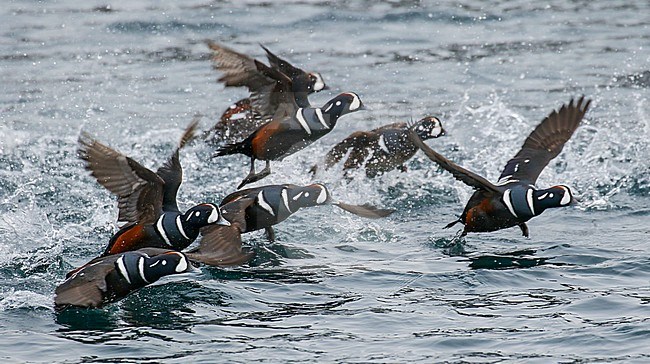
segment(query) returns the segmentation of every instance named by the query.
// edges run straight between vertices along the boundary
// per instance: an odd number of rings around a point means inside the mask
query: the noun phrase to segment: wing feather
[[[213,225],[207,226],[201,229],[202,236],[198,247],[186,253],[189,259],[213,266],[226,266],[239,265],[245,263],[254,256],[254,252],[242,247],[241,232],[246,230],[245,209],[254,203],[254,199],[250,198],[240,198],[226,204],[221,207],[224,217],[231,222],[230,226]]]
[[[526,181],[533,185],[542,171],[562,150],[565,144],[572,136],[583,118],[589,107],[591,100],[585,100],[584,95],[575,104],[573,98],[568,105],[564,104],[558,111],[552,111],[533,131],[524,142],[520,151],[506,165],[499,179],[500,183],[510,180]]]
[[[379,136],[376,132],[358,131],[351,134],[346,138],[334,146],[327,154],[325,158],[325,168],[330,168],[337,163],[350,151],[348,158],[345,163],[345,169],[359,167],[367,158],[372,147],[378,144]]]
[[[164,182],[158,175],[132,159],[120,153],[92,138],[88,133],[82,132],[78,140],[79,144],[78,154],[81,159],[85,161],[85,166],[102,186],[118,197],[118,208],[119,212],[118,221],[122,222],[139,223],[147,224],[152,223],[159,217],[162,211],[162,199]]]
[[[63,308],[67,306],[92,307],[100,307],[103,303],[103,296],[107,289],[106,277],[110,272],[114,270],[114,264],[117,259],[117,255],[110,257],[104,257],[93,260],[81,268],[75,271],[60,285],[55,290],[55,305],[59,308]]]
[[[458,180],[478,190],[484,190],[492,192],[498,192],[497,187],[486,179],[481,176],[458,165],[436,152],[424,143],[416,132],[414,127],[410,127],[408,136],[418,148],[424,152],[427,157],[449,172]]]
[[[170,158],[158,169],[156,173],[164,182],[162,209],[165,211],[178,211],[177,200],[177,194],[183,178],[183,173],[179,158],[179,152],[195,135],[200,117],[196,116],[184,131],[178,146]]]

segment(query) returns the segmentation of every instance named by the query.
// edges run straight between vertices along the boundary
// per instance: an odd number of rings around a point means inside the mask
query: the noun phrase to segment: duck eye
[[[309,197],[309,192],[305,192],[304,195],[305,197]]]
[[[553,198],[554,194],[553,193],[549,193],[549,198]]]
[[[161,263],[163,266],[167,264],[167,261],[163,260],[162,261]]]
[[[196,211],[195,214],[196,217],[200,216],[200,212],[198,211]]]

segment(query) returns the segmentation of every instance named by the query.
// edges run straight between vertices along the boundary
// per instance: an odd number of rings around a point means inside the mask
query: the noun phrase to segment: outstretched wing
[[[212,51],[212,57],[213,67],[224,74],[217,80],[226,86],[237,87],[246,87],[252,92],[256,92],[273,83],[258,71],[254,59],[209,40],[204,41]]]
[[[435,162],[441,167],[449,172],[458,180],[476,189],[494,192],[498,192],[497,187],[486,179],[475,173],[465,169],[451,161],[433,150],[423,142],[415,130],[415,129],[412,125],[409,129],[409,137],[415,145],[423,151],[428,158]]]
[[[287,61],[279,57],[273,53],[263,45],[259,44],[265,51],[267,55],[267,58],[271,67],[278,69],[281,72],[287,75],[288,77],[293,78],[306,75],[306,72],[299,68],[294,66]]]
[[[178,211],[177,200],[177,193],[182,181],[183,172],[179,159],[179,152],[194,136],[201,116],[196,116],[188,126],[182,136],[178,146],[172,155],[156,172],[164,182],[162,209],[165,211]]]
[[[254,109],[266,119],[271,118],[281,109],[283,110],[287,109],[290,114],[292,110],[298,109],[298,105],[309,105],[306,95],[302,93],[294,94],[292,90],[292,80],[287,75],[272,67],[269,67],[255,59],[255,64],[259,72],[266,77],[272,83],[258,91],[251,94],[251,104]]]
[[[251,93],[251,105],[255,111],[261,115],[263,119],[271,119],[282,103],[294,103],[294,96],[292,92],[292,83],[291,78],[275,67],[269,67],[254,59],[211,41],[207,39],[206,43],[213,52],[212,60],[215,68],[225,74],[218,80],[228,86],[246,86]]]
[[[345,168],[353,168],[360,167],[367,158],[372,147],[378,144],[379,136],[376,132],[357,131],[351,134],[346,138],[334,146],[327,154],[325,158],[325,168],[329,168],[340,161],[346,154],[349,149],[350,153],[346,162],[345,163]]]
[[[162,212],[162,205],[164,181],[158,175],[132,159],[93,139],[88,133],[82,132],[78,140],[79,146],[78,153],[80,158],[85,161],[86,167],[101,185],[118,197],[118,221],[123,222],[149,224],[155,222]]]
[[[249,189],[244,189],[238,190],[224,197],[219,206],[223,206],[229,203],[243,198],[250,197],[252,198],[256,196],[260,189],[261,188],[247,188]]]
[[[571,137],[579,125],[589,107],[591,100],[585,100],[583,95],[575,105],[573,98],[569,103],[562,106],[558,112],[554,111],[545,118],[526,139],[520,151],[506,165],[499,179],[499,184],[512,180],[525,181],[534,184],[541,172],[548,164],[554,158],[561,152],[565,144]]]
[[[245,231],[246,227],[245,216],[245,209],[253,203],[255,199],[243,198],[229,203],[221,207],[224,216],[231,222],[230,226],[213,225],[207,226],[201,229],[202,236],[198,247],[186,253],[189,259],[209,265],[214,266],[229,266],[242,264],[251,259],[255,254],[251,251],[242,247],[241,231]]]
[[[89,307],[98,307],[102,305],[103,295],[107,288],[106,277],[114,268],[117,256],[105,257],[97,258],[69,274],[65,282],[58,286],[55,291],[55,305],[58,309],[62,309],[68,306]]]

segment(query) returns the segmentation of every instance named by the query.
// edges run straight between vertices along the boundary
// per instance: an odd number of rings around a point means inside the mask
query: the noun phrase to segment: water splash
[[[11,310],[26,309],[44,309],[53,310],[52,296],[48,295],[40,294],[30,290],[23,290],[9,289],[9,290],[1,292],[2,297],[0,300],[0,312]]]

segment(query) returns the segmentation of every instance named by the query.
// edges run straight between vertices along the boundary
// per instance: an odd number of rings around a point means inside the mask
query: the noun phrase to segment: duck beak
[[[439,136],[445,136],[446,134],[446,130],[443,128],[441,128],[441,132]]]
[[[366,110],[370,111],[371,109],[366,106],[365,104],[361,104],[361,106],[356,110]]]
[[[332,89],[327,85],[325,85],[320,91],[328,90]]]

